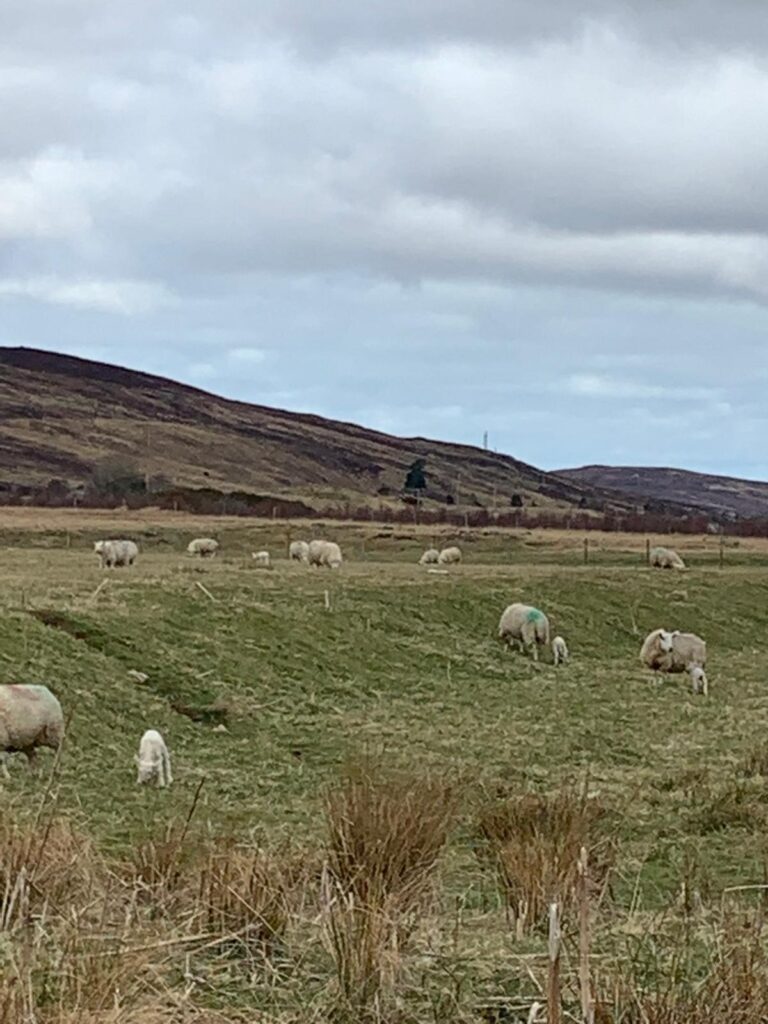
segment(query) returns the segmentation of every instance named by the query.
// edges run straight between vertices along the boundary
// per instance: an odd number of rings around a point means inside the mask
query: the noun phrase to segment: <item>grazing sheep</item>
[[[154,781],[158,786],[163,788],[170,785],[173,780],[171,770],[170,756],[162,735],[157,730],[151,729],[146,731],[141,738],[138,755],[135,760],[138,768],[137,784],[146,784]]]
[[[455,546],[444,548],[439,554],[438,559],[439,564],[453,564],[460,563],[462,559],[462,554],[461,549]]]
[[[538,661],[538,646],[548,646],[550,639],[550,626],[546,615],[538,609],[521,603],[513,603],[505,609],[500,619],[498,633],[499,639],[511,645],[516,642],[522,651],[526,649],[532,652],[534,660]]]
[[[692,691],[696,694],[708,695],[708,680],[703,668],[701,666],[695,665],[689,669],[692,685]]]
[[[138,546],[131,540],[103,540],[94,543],[94,551],[100,558],[101,568],[114,568],[120,566],[133,565],[139,553]]]
[[[650,566],[656,568],[680,570],[686,570],[685,564],[681,557],[672,549],[661,547],[654,547],[650,552]]]
[[[558,635],[553,639],[552,643],[553,661],[554,665],[563,664],[569,660],[569,651],[566,643],[563,637]]]
[[[705,669],[707,656],[705,641],[694,634],[656,629],[647,636],[641,648],[640,655],[641,663],[656,672],[673,673],[690,672],[693,667]]]
[[[430,548],[425,551],[420,558],[419,563],[421,565],[435,564],[439,563],[440,553],[436,548]]]
[[[305,541],[299,540],[291,543],[289,547],[289,557],[291,561],[298,561],[304,564],[308,564],[309,560],[309,544]]]
[[[219,547],[219,543],[215,539],[209,538],[198,538],[191,541],[187,547],[187,554],[194,556],[198,556],[202,558],[211,557],[215,557]]]
[[[269,551],[263,550],[261,551],[252,553],[252,557],[257,567],[270,568],[271,563]]]
[[[4,755],[8,753],[20,752],[25,754],[31,768],[34,762],[37,747],[45,746],[57,750],[62,741],[64,733],[64,722],[61,706],[58,700],[48,688],[42,685],[6,684],[0,686],[0,750],[4,775],[9,777]]]
[[[314,567],[323,567],[333,569],[339,568],[342,563],[342,555],[341,550],[338,544],[334,542],[323,540],[314,540],[310,542],[308,556],[310,565]]]

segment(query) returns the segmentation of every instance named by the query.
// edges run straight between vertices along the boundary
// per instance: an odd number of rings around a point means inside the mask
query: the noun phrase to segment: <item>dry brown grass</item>
[[[385,777],[370,767],[352,773],[346,782],[328,794],[326,806],[328,829],[328,857],[324,886],[325,934],[334,961],[342,1005],[360,1015],[381,1019],[393,997],[405,947],[429,898],[433,876],[456,810],[456,793],[441,780],[403,775]]]
[[[479,849],[481,858],[494,866],[502,894],[515,922],[518,935],[543,922],[550,902],[557,900],[567,913],[576,898],[581,848],[587,849],[592,896],[600,895],[605,886],[615,851],[614,844],[608,834],[599,828],[606,811],[598,800],[589,797],[585,789],[566,787],[550,795],[526,793],[495,800],[480,810],[477,826],[482,843]]]

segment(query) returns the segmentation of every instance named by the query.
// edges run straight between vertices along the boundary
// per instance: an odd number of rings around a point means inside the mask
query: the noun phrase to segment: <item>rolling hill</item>
[[[157,376],[79,358],[26,348],[0,348],[0,485],[39,487],[54,478],[71,487],[86,482],[103,459],[120,458],[132,461],[142,473],[167,478],[175,487],[238,491],[301,500],[315,510],[343,500],[361,502],[398,500],[409,467],[417,457],[426,459],[427,500],[507,509],[516,494],[527,504],[560,509],[613,507],[619,510],[633,510],[637,501],[599,492],[592,483],[552,475],[509,456],[470,446],[418,438],[399,438],[347,423],[230,400]]]
[[[590,466],[556,471],[558,475],[580,484],[615,491],[640,500],[651,498],[664,502],[671,502],[693,509],[702,509],[714,517],[733,516],[747,518],[768,516],[768,483],[694,472],[673,468]]]

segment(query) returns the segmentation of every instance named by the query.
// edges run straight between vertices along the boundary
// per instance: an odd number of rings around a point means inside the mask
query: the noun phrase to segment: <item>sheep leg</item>
[[[7,755],[4,751],[0,756],[0,766],[2,769],[3,776],[5,780],[10,780],[11,776],[8,767],[7,759]]]
[[[172,776],[170,758],[166,751],[163,755],[164,768],[165,768],[166,785],[170,785],[173,780]]]

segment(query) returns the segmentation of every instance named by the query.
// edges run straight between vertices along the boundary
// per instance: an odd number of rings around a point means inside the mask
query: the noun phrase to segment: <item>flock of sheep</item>
[[[0,766],[8,778],[5,754],[23,752],[32,766],[38,747],[59,748],[64,734],[64,718],[60,702],[46,686],[9,683],[0,687]],[[641,663],[656,673],[689,673],[694,693],[708,694],[706,671],[706,642],[694,634],[656,628],[645,638],[640,651]],[[559,635],[550,640],[550,624],[547,615],[537,607],[514,602],[503,611],[497,634],[502,642],[528,652],[538,661],[540,648],[551,647],[553,664],[557,666],[568,662],[569,653],[566,641]],[[169,752],[162,736],[157,730],[151,729],[142,734],[136,759],[138,784],[154,783],[161,787],[171,785],[172,777]],[[318,568],[338,569],[342,563],[342,553],[338,543],[323,540],[291,542],[289,549],[289,559]],[[133,565],[140,550],[130,539],[97,541],[94,547],[104,569]],[[431,547],[419,558],[420,565],[457,564],[462,560],[461,550],[453,545],[440,551]],[[657,547],[651,553],[651,565],[658,568],[686,569],[676,552]],[[197,538],[186,547],[189,554],[203,558],[214,557],[219,549],[219,543],[211,538]],[[270,567],[269,551],[260,551],[252,555],[259,565]]]

